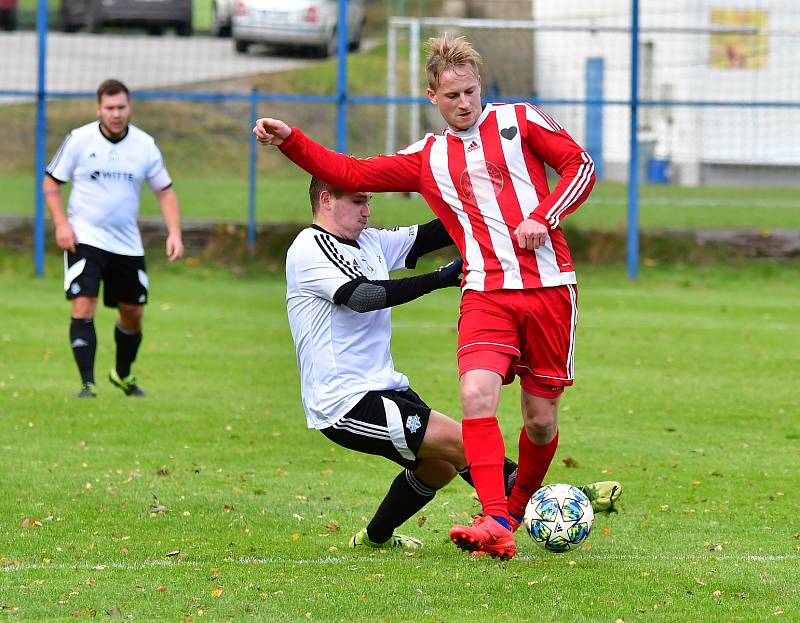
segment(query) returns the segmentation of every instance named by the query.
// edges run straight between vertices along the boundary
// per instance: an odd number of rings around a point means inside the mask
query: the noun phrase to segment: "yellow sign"
[[[764,34],[768,21],[767,11],[757,10],[716,9],[711,11],[711,25],[728,27],[729,32],[712,32],[710,39],[710,66],[715,69],[757,69],[765,66],[768,49],[768,36]]]

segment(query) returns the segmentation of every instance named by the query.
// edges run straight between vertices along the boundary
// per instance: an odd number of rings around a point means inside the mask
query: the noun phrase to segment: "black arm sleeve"
[[[360,277],[341,286],[336,292],[333,299],[334,304],[343,305],[359,313],[382,309],[405,303],[420,297],[442,286],[438,274],[434,272],[421,275],[397,279],[371,281],[364,277]]]
[[[455,244],[439,219],[435,219],[427,223],[418,226],[416,239],[409,252],[406,258],[405,263],[406,268],[415,268],[418,258],[430,252]]]

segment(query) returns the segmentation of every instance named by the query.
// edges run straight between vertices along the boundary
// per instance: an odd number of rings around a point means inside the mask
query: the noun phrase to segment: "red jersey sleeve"
[[[551,229],[556,228],[564,216],[576,210],[588,196],[596,180],[594,163],[588,153],[572,139],[570,135],[548,115],[534,106],[529,106],[526,112],[527,124],[526,130],[527,144],[535,156],[555,170],[560,179],[555,187],[539,204],[530,216],[545,224]]]
[[[291,134],[278,146],[282,153],[296,164],[314,176],[345,191],[396,192],[418,192],[420,183],[421,156],[420,152],[383,155],[362,159],[336,152],[325,147],[309,138],[296,128],[292,128]]]

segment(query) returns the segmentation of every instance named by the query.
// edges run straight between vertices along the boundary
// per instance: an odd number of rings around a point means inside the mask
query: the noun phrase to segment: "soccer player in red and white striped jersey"
[[[464,38],[446,35],[428,41],[427,71],[429,100],[436,106],[449,127],[440,135],[431,134],[395,154],[359,159],[329,150],[278,119],[259,119],[253,132],[262,144],[277,145],[286,156],[313,175],[348,191],[411,191],[421,193],[448,231],[465,260],[458,347],[465,452],[484,513],[470,526],[454,526],[450,537],[460,548],[510,559],[516,551],[513,531],[520,523],[528,499],[542,483],[558,444],[557,408],[563,388],[572,384],[577,301],[576,275],[560,222],[586,199],[596,179],[592,159],[551,116],[532,104],[481,104],[480,56]],[[520,376],[523,425],[519,439],[519,471],[516,486],[506,501],[503,489],[504,444],[496,415],[502,385],[510,382]],[[561,178],[551,191],[544,165],[553,168]]]

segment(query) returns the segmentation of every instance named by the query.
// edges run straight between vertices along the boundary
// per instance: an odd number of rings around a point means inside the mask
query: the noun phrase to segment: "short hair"
[[[319,207],[319,199],[322,191],[327,191],[337,198],[343,197],[344,191],[328,183],[323,181],[315,176],[312,176],[309,188],[310,203],[312,211],[312,215],[316,214]]]
[[[130,97],[129,91],[126,85],[120,81],[115,79],[108,79],[100,84],[97,90],[97,101],[100,102],[103,96],[107,95],[112,96],[121,93],[125,93],[126,97]]]
[[[429,87],[434,90],[438,88],[441,75],[446,71],[465,65],[472,67],[476,74],[479,74],[479,67],[482,62],[481,56],[463,36],[454,37],[446,31],[443,36],[436,38],[429,38],[425,47],[427,56],[426,67],[426,75]]]

